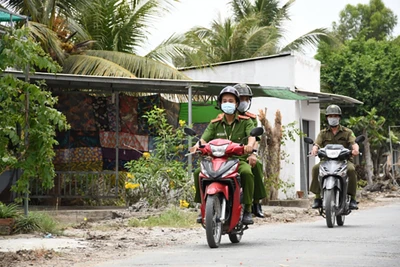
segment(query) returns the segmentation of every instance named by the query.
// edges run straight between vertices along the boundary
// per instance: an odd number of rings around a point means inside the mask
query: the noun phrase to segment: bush
[[[26,216],[20,216],[16,219],[14,232],[19,233],[27,233],[38,232],[45,233],[60,234],[61,232],[56,221],[52,217],[45,213],[35,212],[31,212]]]
[[[1,202],[0,203],[0,218],[16,218],[19,216],[18,207],[16,204],[12,203],[7,205]]]
[[[140,159],[128,162],[125,166],[129,171],[125,185],[128,204],[132,204],[142,198],[146,199],[149,204],[154,207],[161,207],[170,204],[178,205],[183,201],[190,204],[193,194],[191,190],[193,180],[189,178],[187,168],[180,157],[187,148],[187,144],[184,144],[185,136],[183,129],[185,125],[184,121],[179,122],[180,126],[175,129],[167,122],[165,110],[155,107],[154,109],[146,113],[143,117],[147,118],[149,124],[157,133],[155,140],[155,151],[151,152],[144,152]]]

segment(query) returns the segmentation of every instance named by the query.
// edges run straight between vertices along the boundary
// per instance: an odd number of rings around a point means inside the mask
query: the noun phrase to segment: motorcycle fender
[[[226,199],[229,200],[229,189],[227,185],[221,183],[215,182],[214,182],[207,186],[207,187],[205,191],[205,195],[214,195],[219,193],[223,193]]]
[[[338,179],[332,176],[328,176],[330,177],[325,178],[323,182],[323,189],[328,189],[326,190],[332,189],[336,187],[336,188],[341,189],[340,186],[340,182],[339,184]]]

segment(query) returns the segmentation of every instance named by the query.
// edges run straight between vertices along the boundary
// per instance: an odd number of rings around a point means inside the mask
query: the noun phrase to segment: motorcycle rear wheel
[[[335,201],[336,197],[335,196],[335,190],[330,189],[325,191],[324,192],[325,211],[326,219],[326,223],[329,228],[333,228],[335,223],[336,214]]]
[[[242,235],[243,234],[229,234],[229,238],[232,243],[239,243],[241,241]]]
[[[222,230],[222,224],[219,219],[221,218],[221,202],[218,195],[209,195],[206,200],[205,221],[205,228],[206,232],[207,242],[210,248],[218,248],[221,240]]]
[[[342,226],[344,225],[345,217],[344,215],[340,215],[336,216],[336,222],[338,226]]]

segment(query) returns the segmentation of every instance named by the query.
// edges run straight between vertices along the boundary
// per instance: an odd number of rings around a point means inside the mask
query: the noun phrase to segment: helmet
[[[236,103],[239,104],[240,100],[239,94],[237,90],[233,87],[232,86],[228,86],[224,88],[220,91],[218,98],[218,104],[220,107],[222,100],[222,95],[228,93],[234,95],[236,100]]]
[[[241,84],[237,84],[233,86],[238,91],[240,96],[247,96],[252,97],[253,95],[251,88],[246,84],[242,83]]]
[[[342,115],[341,108],[337,105],[329,105],[326,109],[326,111],[325,116],[332,115],[337,115],[341,116]]]

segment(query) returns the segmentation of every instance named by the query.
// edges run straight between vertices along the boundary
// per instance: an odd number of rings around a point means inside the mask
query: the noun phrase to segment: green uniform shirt
[[[355,136],[352,130],[343,126],[339,125],[339,129],[335,136],[330,128],[323,129],[318,135],[316,140],[315,143],[316,144],[321,148],[322,148],[329,144],[340,144],[344,146],[346,148],[350,148],[351,145],[355,144]]]
[[[244,138],[249,136],[251,131],[254,127],[252,120],[244,116],[240,116],[236,113],[234,121],[230,126],[227,122],[225,116],[221,119],[216,119],[210,122],[203,134],[201,138],[207,142],[211,140],[219,138],[228,139],[236,143],[241,143]],[[244,143],[247,144],[247,140],[246,139]]]

